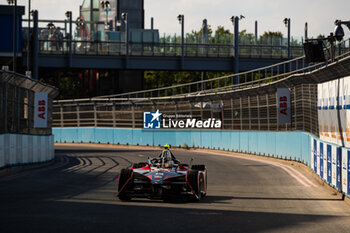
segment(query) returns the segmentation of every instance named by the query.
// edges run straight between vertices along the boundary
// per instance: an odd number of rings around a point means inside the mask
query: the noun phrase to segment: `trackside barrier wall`
[[[90,128],[53,128],[54,140],[61,143],[91,143],[114,144],[154,146],[163,145],[167,143],[175,147],[182,146],[186,143],[190,147],[194,147],[233,151],[298,161],[307,165],[326,182],[335,188],[342,191],[349,196],[350,192],[350,149],[344,148],[321,140],[308,133],[299,131],[287,132],[258,131],[202,130],[152,130],[117,128],[110,128],[92,127]],[[339,159],[340,158],[342,163],[340,166]]]
[[[12,134],[0,134],[0,167],[13,166],[46,162],[54,159],[54,135],[34,135]]]

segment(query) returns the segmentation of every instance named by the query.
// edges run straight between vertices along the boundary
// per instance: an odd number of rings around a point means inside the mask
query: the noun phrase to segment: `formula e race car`
[[[194,165],[190,166],[179,162],[166,145],[159,157],[152,159],[148,158],[148,162],[142,162],[134,164],[131,168],[122,169],[119,175],[118,182],[118,196],[120,200],[129,200],[133,197],[144,197],[153,199],[158,198],[166,200],[179,197],[193,197],[194,200],[199,200],[206,196],[207,184],[207,171],[205,165]]]

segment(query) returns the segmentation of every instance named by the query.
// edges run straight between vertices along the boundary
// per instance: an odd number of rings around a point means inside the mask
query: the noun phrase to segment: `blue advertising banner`
[[[341,166],[340,162],[341,154],[341,150],[339,147],[337,150],[337,157],[336,162],[337,166],[336,169],[336,173],[337,181],[336,186],[339,190],[341,187],[341,182],[340,178]]]
[[[318,174],[319,174],[321,178],[323,178],[324,170],[324,163],[323,159],[324,155],[324,150],[323,145],[324,145],[321,141],[320,144],[320,159],[319,157],[320,164],[319,162],[320,166],[320,169]]]
[[[347,177],[346,175],[347,179],[347,183],[346,181],[347,187],[346,192],[349,196],[350,192],[350,151],[348,151],[347,162]]]
[[[315,138],[313,141],[313,150],[314,148],[313,155],[313,169],[316,174],[317,172],[317,152],[318,154],[317,147],[317,141]]]
[[[327,145],[327,181],[328,183],[332,183],[332,147],[331,145]]]

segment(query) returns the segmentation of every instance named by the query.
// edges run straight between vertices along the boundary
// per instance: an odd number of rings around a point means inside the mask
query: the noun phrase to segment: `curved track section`
[[[184,162],[189,162],[192,156],[196,163],[206,164],[208,171],[208,197],[198,203],[182,202],[168,203],[156,200],[134,199],[129,202],[122,202],[116,197],[118,173],[121,169],[139,161],[144,161],[149,157],[158,156],[159,150],[135,149],[127,149],[119,147],[83,146],[67,146],[58,145],[56,149],[56,163],[49,167],[33,170],[1,178],[0,183],[0,210],[1,232],[117,232],[350,232],[350,206],[330,189],[325,187],[310,173],[296,166],[292,166],[287,163],[248,156],[224,156],[219,152],[196,152],[177,150],[173,151],[174,155]]]

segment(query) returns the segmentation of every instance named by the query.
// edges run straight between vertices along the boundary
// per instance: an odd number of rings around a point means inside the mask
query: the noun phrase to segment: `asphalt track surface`
[[[350,206],[337,195],[304,169],[283,162],[256,158],[248,156],[246,160],[241,157],[219,156],[220,152],[211,153],[175,150],[174,155],[183,162],[188,162],[192,156],[197,164],[206,164],[208,171],[208,196],[198,203],[179,201],[169,203],[159,200],[133,199],[129,202],[123,202],[116,198],[117,180],[120,169],[129,165],[133,162],[146,160],[148,156],[158,156],[159,150],[135,149],[116,147],[105,147],[58,145],[56,149],[56,163],[48,167],[26,171],[0,178],[0,233],[21,232],[49,233],[78,232],[192,232],[336,232],[350,232]]]

